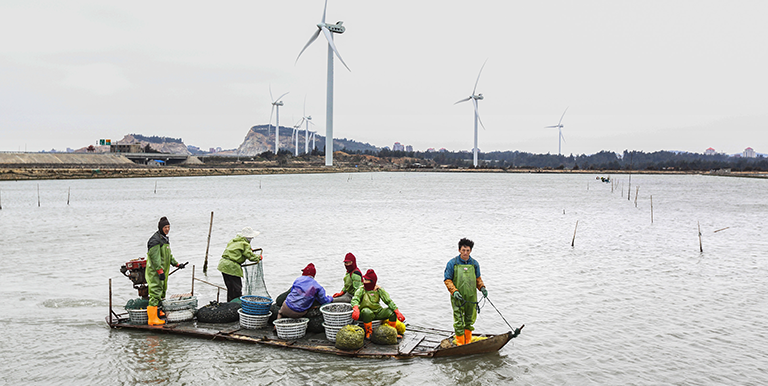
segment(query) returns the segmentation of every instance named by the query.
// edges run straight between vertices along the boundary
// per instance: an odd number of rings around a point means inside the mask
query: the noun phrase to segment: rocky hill
[[[134,144],[139,143],[143,148],[149,145],[154,150],[162,153],[179,154],[183,154],[190,155],[191,153],[181,139],[154,136],[149,137],[138,134],[129,134],[124,136],[121,140],[117,141],[116,144]]]
[[[266,151],[274,151],[275,131],[275,127],[271,127],[267,125],[259,125],[251,128],[248,132],[243,142],[236,150],[236,154],[252,156],[260,154]],[[363,151],[368,150],[375,151],[379,149],[367,143],[363,143],[343,138],[345,139],[334,139],[334,150],[338,150],[345,149],[353,151],[359,150]],[[296,143],[293,134],[295,129],[281,126],[279,134],[280,149],[294,152]],[[298,144],[300,154],[304,152],[305,146],[305,130],[298,130]],[[325,137],[319,134],[315,134],[314,145],[318,150],[322,151],[325,146]],[[311,153],[313,144],[310,136],[309,148]]]

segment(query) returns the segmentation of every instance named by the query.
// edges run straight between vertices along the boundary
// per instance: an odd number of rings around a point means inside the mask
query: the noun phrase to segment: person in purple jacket
[[[293,282],[290,292],[280,309],[277,318],[299,318],[304,316],[312,306],[316,299],[321,305],[332,302],[333,298],[327,295],[324,288],[314,279],[316,272],[314,264],[310,263],[302,270],[302,275]]]

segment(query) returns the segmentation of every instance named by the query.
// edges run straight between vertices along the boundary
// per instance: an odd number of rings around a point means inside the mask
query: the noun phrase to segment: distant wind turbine
[[[322,31],[328,43],[327,64],[327,90],[326,113],[326,136],[325,159],[325,166],[333,166],[333,72],[334,62],[333,57],[334,53],[348,70],[351,71],[340,55],[335,45],[332,33],[336,33],[340,34],[345,32],[345,28],[342,21],[339,21],[335,24],[329,24],[325,22],[326,18],[327,0],[326,0],[321,21],[317,26],[318,30],[313,34],[308,42],[303,48],[297,57],[296,64],[301,55],[306,49],[310,45],[317,39]]]
[[[484,98],[482,93],[476,94],[477,85],[479,81],[482,71],[486,63],[484,62],[478,75],[472,94],[468,97],[464,99],[458,101],[453,105],[463,102],[467,101],[472,100],[474,107],[474,137],[473,160],[473,164],[476,168],[478,165],[478,122],[485,129],[480,118],[478,110],[478,100],[483,100]]]
[[[276,116],[276,122],[275,143],[275,147],[274,152],[277,156],[279,149],[279,132],[280,128],[279,121],[279,108],[285,104],[281,100],[284,96],[288,94],[288,91],[276,99],[272,99],[271,85],[270,87],[270,97],[272,100],[272,108],[269,121],[271,125],[272,113],[274,112]]]
[[[292,139],[296,138],[295,139],[295,155],[297,158],[299,152],[298,141],[301,125],[302,121],[300,121],[295,125],[293,126]]]
[[[567,107],[562,115],[558,124],[554,126],[547,126],[544,128],[558,128],[559,133],[558,146],[558,155],[561,155],[561,145],[560,140],[564,141],[564,137],[562,133],[562,128],[565,126],[561,124],[564,116],[567,111],[568,107]]]

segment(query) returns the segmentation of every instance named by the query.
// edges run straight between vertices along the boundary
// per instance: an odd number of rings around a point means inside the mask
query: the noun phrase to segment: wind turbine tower
[[[321,21],[317,26],[318,30],[314,33],[297,57],[296,62],[309,45],[311,45],[318,37],[322,32],[328,42],[327,59],[327,86],[326,119],[326,135],[325,158],[325,166],[333,166],[333,77],[334,69],[333,55],[335,54],[346,68],[351,71],[343,60],[334,44],[333,33],[340,34],[345,32],[345,28],[342,21],[339,21],[335,24],[329,24],[325,22],[326,18],[327,0],[326,0]]]
[[[468,97],[464,99],[458,101],[453,105],[463,102],[467,101],[472,100],[474,107],[474,138],[473,159],[473,163],[474,167],[478,167],[478,122],[485,129],[480,118],[478,110],[478,101],[484,99],[483,95],[482,93],[478,94],[476,92],[478,81],[479,83],[480,76],[485,65],[485,62],[484,62],[478,75],[472,94]]]
[[[272,112],[276,112],[276,120],[275,145],[274,154],[277,155],[279,150],[279,132],[280,128],[279,121],[279,108],[285,104],[281,100],[284,96],[288,94],[288,91],[278,98],[272,101],[272,109],[270,117],[270,124],[271,122]],[[272,98],[271,87],[270,88],[270,98]]]
[[[567,111],[568,107],[567,107],[562,115],[558,124],[553,126],[547,126],[544,128],[557,128],[559,132],[558,143],[558,155],[561,155],[561,140],[564,141],[564,137],[562,133],[562,128],[565,126],[561,124],[564,116]]]

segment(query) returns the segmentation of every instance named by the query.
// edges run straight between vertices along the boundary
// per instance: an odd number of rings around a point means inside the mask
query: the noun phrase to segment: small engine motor
[[[120,270],[123,275],[127,277],[133,282],[133,286],[138,292],[139,297],[146,299],[149,297],[147,284],[145,276],[146,260],[145,258],[139,258],[128,261],[125,265],[121,266]]]

